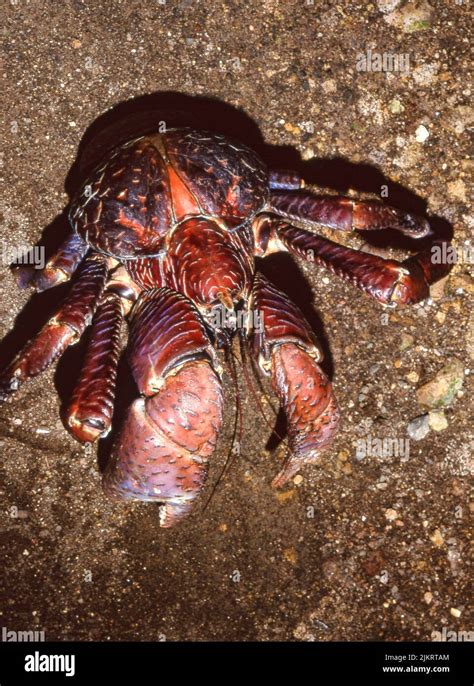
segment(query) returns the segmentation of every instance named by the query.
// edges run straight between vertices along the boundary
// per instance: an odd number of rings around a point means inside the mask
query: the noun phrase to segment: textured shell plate
[[[183,128],[179,128],[129,141],[112,151],[105,162],[92,173],[72,202],[70,217],[72,226],[94,249],[124,259],[155,255],[160,251],[164,236],[186,217],[202,216],[222,219],[232,228],[250,218],[265,206],[268,195],[268,173],[264,164],[252,150],[221,135]]]

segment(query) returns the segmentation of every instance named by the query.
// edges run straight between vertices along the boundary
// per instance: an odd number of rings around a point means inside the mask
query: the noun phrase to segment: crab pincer
[[[112,451],[112,455],[104,476],[104,489],[109,496],[122,500],[154,501],[160,503],[160,525],[167,528],[188,515],[203,486],[207,473],[207,462],[215,447],[222,420],[223,396],[213,349],[196,309],[187,298],[168,288],[159,288],[144,293],[135,306],[131,326],[129,360],[136,383],[142,396],[132,403]]]
[[[263,325],[262,330],[253,333],[253,346],[255,355],[263,372],[271,375],[272,385],[284,410],[288,427],[289,451],[282,469],[272,482],[273,487],[281,487],[307,463],[319,462],[321,452],[331,444],[337,431],[339,420],[339,413],[331,383],[319,365],[322,358],[322,353],[308,324],[298,307],[284,294],[259,274],[256,278],[251,299],[251,307],[259,312]]]

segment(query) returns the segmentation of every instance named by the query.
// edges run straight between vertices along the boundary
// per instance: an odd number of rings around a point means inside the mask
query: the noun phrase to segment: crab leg
[[[399,231],[408,236],[415,238],[423,238],[430,233],[428,221],[421,217],[377,202],[353,200],[345,197],[316,196],[306,192],[281,192],[275,191],[270,194],[269,210],[296,223],[312,228],[320,225],[348,232],[355,230],[379,230],[391,228]]]
[[[304,187],[304,181],[298,173],[288,170],[276,170],[269,172],[269,186],[271,190],[285,190],[289,191],[294,190],[298,190]]]
[[[87,350],[82,369],[64,418],[67,427],[76,439],[82,442],[91,442],[108,434],[111,428],[114,403],[117,371],[120,353],[120,334],[124,318],[141,291],[130,277],[125,267],[120,266],[111,277],[94,316],[91,328]]]
[[[80,377],[65,415],[65,422],[67,427],[77,440],[84,442],[91,442],[106,435],[110,430],[114,405],[115,387],[120,348],[120,335],[124,314],[120,296],[109,290],[103,296],[93,319],[87,351]]]
[[[41,373],[53,362],[62,355],[68,346],[77,342],[90,322],[104,288],[108,270],[106,258],[99,254],[94,254],[84,260],[81,266],[79,275],[70,292],[56,313],[33,339],[27,343],[23,349],[17,356],[0,374],[0,400],[5,400],[10,393],[18,389],[22,382]]]
[[[14,267],[18,274],[17,279],[19,287],[23,289],[30,285],[38,291],[43,291],[57,285],[70,279],[85,256],[89,247],[85,241],[76,233],[71,233],[68,237],[61,245],[54,255],[50,258],[43,269],[39,270],[31,266]]]
[[[322,355],[309,326],[299,309],[286,296],[267,281],[262,275],[257,274],[250,302],[251,309],[259,314],[259,321],[263,322],[262,330],[253,332],[252,337],[254,353],[263,372],[271,375],[273,388],[277,394],[287,419],[290,451],[281,470],[271,484],[275,487],[282,486],[307,463],[319,461],[321,451],[331,444],[338,427],[339,415],[331,384],[319,365]]]
[[[124,424],[113,448],[111,459],[104,474],[104,489],[109,496],[123,500],[156,501],[161,504],[160,525],[168,528],[188,515],[203,486],[207,473],[207,460],[214,450],[222,420],[222,389],[218,375],[214,351],[198,312],[187,298],[169,288],[160,288],[142,293],[132,312],[129,359],[134,377],[142,396],[133,402],[127,413]]]
[[[381,303],[390,306],[415,304],[429,297],[429,286],[449,272],[450,264],[436,264],[431,260],[433,248],[443,242],[437,240],[427,249],[401,262],[366,253],[343,246],[309,231],[295,227],[282,220],[272,220],[268,219],[255,224],[257,253],[263,256],[277,250],[287,250],[298,256],[327,268],[337,275],[351,282],[358,288]]]

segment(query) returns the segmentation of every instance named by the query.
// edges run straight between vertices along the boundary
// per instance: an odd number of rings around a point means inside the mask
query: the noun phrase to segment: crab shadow
[[[297,150],[289,146],[266,145],[257,123],[242,110],[217,99],[193,96],[167,91],[138,97],[121,103],[97,118],[86,130],[79,144],[77,156],[66,178],[65,189],[71,199],[88,174],[114,146],[129,139],[164,128],[188,126],[204,129],[238,139],[256,151],[270,168],[296,170],[307,183],[343,194],[350,190],[379,195],[384,187],[389,205],[422,215],[426,215],[426,202],[410,190],[386,177],[377,167],[367,164],[355,164],[341,157],[303,161]],[[260,262],[259,268],[300,307],[318,337],[325,356],[324,369],[330,377],[334,374],[329,344],[322,321],[312,305],[313,295],[311,287],[293,258],[284,253],[274,255]],[[60,302],[71,285],[65,284],[54,289],[33,295],[17,317],[14,328],[0,343],[0,359],[5,365],[41,327]],[[99,443],[99,464],[103,468],[108,459],[113,441],[126,409],[138,392],[123,356],[118,370],[117,397],[113,431]],[[55,376],[55,385],[63,406],[67,405],[80,370],[87,339],[85,334],[79,344],[68,349],[59,362]],[[46,259],[54,252],[70,230],[67,207],[44,230],[38,244],[44,247]],[[363,233],[366,243],[379,247],[390,246],[415,250],[426,248],[426,241],[415,242],[392,231]],[[452,227],[447,221],[437,216],[429,218],[434,236],[447,239],[452,238]],[[275,430],[281,436],[285,431],[283,414],[279,414]],[[266,447],[275,448],[279,441],[274,433]]]

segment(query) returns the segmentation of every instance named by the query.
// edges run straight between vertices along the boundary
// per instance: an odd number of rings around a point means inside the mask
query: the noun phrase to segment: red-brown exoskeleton
[[[281,486],[306,463],[313,462],[331,442],[337,430],[339,415],[331,384],[320,367],[321,353],[312,331],[297,307],[255,269],[255,258],[283,250],[326,267],[386,306],[409,305],[427,298],[430,284],[442,275],[443,267],[432,265],[429,249],[401,262],[353,250],[317,234],[320,225],[339,231],[394,229],[416,239],[429,234],[428,221],[378,203],[338,197],[319,197],[303,191],[303,182],[295,173],[269,172],[257,155],[244,145],[216,134],[185,127],[133,139],[110,152],[73,199],[70,212],[71,234],[42,271],[22,268],[19,283],[43,290],[69,279],[78,270],[71,292],[48,323],[0,375],[0,396],[4,399],[24,381],[43,371],[92,325],[83,367],[65,417],[65,424],[77,440],[91,443],[111,430],[121,325],[127,315],[130,323],[128,358],[140,395],[129,407],[103,478],[106,493],[118,499],[160,502],[160,525],[168,527],[188,515],[205,482],[208,460],[215,448],[224,410],[217,348],[228,345],[231,334],[215,315],[220,311],[248,313],[241,334],[263,373],[269,375],[287,419],[289,452],[274,485]]]

